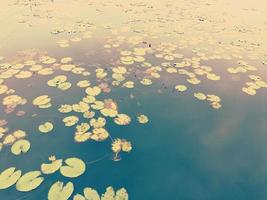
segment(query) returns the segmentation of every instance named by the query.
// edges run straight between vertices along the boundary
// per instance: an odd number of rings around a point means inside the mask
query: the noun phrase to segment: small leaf
[[[67,165],[68,166],[63,166],[60,168],[60,172],[63,176],[71,178],[73,178],[77,177],[81,175],[85,172],[86,166],[84,162],[81,159],[73,157],[74,158],[69,158],[65,160],[65,162]]]

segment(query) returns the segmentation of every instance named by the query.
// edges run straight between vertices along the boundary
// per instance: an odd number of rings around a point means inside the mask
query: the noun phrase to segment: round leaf
[[[11,167],[3,171],[0,175],[0,189],[5,189],[11,186],[17,182],[17,181],[21,176],[21,170],[19,170],[15,171],[16,168],[15,167]]]
[[[20,178],[16,184],[16,189],[19,191],[23,192],[27,192],[35,189],[42,183],[44,179],[43,177],[38,177],[42,174],[41,173],[40,171],[32,171],[25,174]]]

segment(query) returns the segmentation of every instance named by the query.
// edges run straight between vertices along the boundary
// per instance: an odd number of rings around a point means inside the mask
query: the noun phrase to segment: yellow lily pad
[[[101,114],[107,117],[113,117],[117,116],[118,112],[117,110],[106,108],[104,108],[100,110]]]
[[[84,188],[83,192],[85,193],[83,195],[79,194],[76,194],[73,199],[74,200],[100,200],[100,197],[97,191],[91,188],[87,187],[88,188]]]
[[[33,105],[37,106],[42,107],[42,105],[48,105],[50,103],[51,99],[48,95],[42,95],[37,97],[33,100],[32,104],[33,102]]]
[[[106,129],[102,128],[97,128],[93,129],[93,132],[90,138],[93,140],[98,141],[103,141],[107,139],[109,135],[109,134]]]
[[[39,128],[39,131],[43,133],[47,133],[53,130],[53,124],[50,122],[46,122],[43,124],[39,125],[38,130]]]
[[[101,88],[97,87],[99,86],[95,86],[93,87],[88,87],[85,91],[88,95],[92,96],[96,96],[100,94],[101,92]]]
[[[60,168],[60,172],[63,176],[71,178],[73,178],[77,177],[81,175],[85,172],[86,168],[86,166],[84,162],[81,159],[73,157],[74,158],[69,158],[65,160],[65,163],[68,165],[63,166]]]
[[[115,153],[119,153],[120,151],[129,152],[132,150],[132,146],[130,142],[123,139],[115,139],[112,143],[112,151]]]
[[[205,100],[206,99],[206,95],[204,93],[198,92],[196,93],[194,93],[194,97],[195,97],[199,100]]]
[[[79,143],[84,142],[90,139],[90,138],[92,134],[93,133],[87,132],[84,133],[80,132],[76,132],[74,138],[75,141]]]
[[[82,88],[87,87],[91,86],[90,85],[90,82],[87,80],[81,80],[83,81],[79,81],[77,84],[77,86]]]
[[[149,120],[147,116],[143,114],[142,114],[138,116],[137,115],[138,122],[144,124],[148,122]]]
[[[124,114],[118,114],[116,118],[114,118],[114,122],[119,125],[128,125],[131,121],[131,119],[128,115]]]
[[[59,75],[55,77],[47,82],[48,86],[56,87],[57,86],[62,83],[63,83],[67,80],[67,76],[63,75]]]
[[[62,82],[64,83],[60,83],[58,86],[59,89],[64,90],[68,90],[71,86],[72,84],[69,82]]]
[[[176,85],[175,88],[178,92],[183,92],[187,90],[187,87],[184,85]]]
[[[94,104],[91,105],[92,108],[96,110],[100,110],[104,108],[104,102],[100,101],[95,101]]]
[[[52,160],[52,162],[50,163],[44,163],[41,165],[41,169],[42,173],[47,174],[52,174],[56,172],[58,170],[59,170],[62,165],[62,161],[63,163],[62,159],[57,159],[59,160]]]
[[[17,130],[13,132],[13,136],[17,139],[20,139],[25,137],[26,136],[26,132],[22,130]]]
[[[85,112],[89,110],[90,106],[86,103],[82,101],[77,104],[73,104],[72,107],[73,111],[78,112]]]
[[[64,104],[63,106],[62,104],[58,110],[59,112],[63,113],[67,113],[72,111],[72,106],[67,104]]]
[[[68,182],[64,187],[64,183],[62,182],[56,181],[50,188],[48,194],[48,200],[68,200],[69,198],[72,194],[74,190],[74,187],[72,182]]]
[[[15,167],[11,167],[3,171],[0,175],[0,190],[3,189],[9,188],[10,186],[14,185],[21,176],[21,170],[17,170],[17,172]]]
[[[72,126],[76,124],[77,122],[78,124],[79,118],[76,116],[73,115],[71,116],[66,117],[62,120],[65,124],[65,126]]]
[[[139,82],[142,83],[144,85],[151,85],[152,83],[152,81],[150,79],[146,78],[143,79]]]
[[[72,58],[70,57],[66,57],[62,58],[60,62],[64,64],[68,63],[72,61]]]
[[[101,117],[100,117],[96,119],[94,118],[90,120],[90,125],[94,127],[95,128],[100,128],[105,126],[106,122],[105,118]]]
[[[30,150],[30,142],[27,140],[22,139],[17,141],[12,145],[11,150],[11,152],[15,155],[21,155],[19,154],[24,153],[28,152],[29,148]]]
[[[124,83],[123,86],[124,87],[128,88],[129,89],[135,88],[134,87],[134,82],[132,81],[128,81]]]
[[[128,200],[128,195],[127,191],[123,188],[122,188],[118,190],[117,190],[116,194],[115,192],[113,188],[114,187],[109,187],[105,190],[107,191],[103,194],[102,193],[101,200]]]
[[[27,192],[36,189],[44,180],[44,178],[39,176],[41,175],[41,172],[39,171],[32,171],[30,172],[29,172],[20,177],[16,184],[16,188],[17,190],[23,192]]]

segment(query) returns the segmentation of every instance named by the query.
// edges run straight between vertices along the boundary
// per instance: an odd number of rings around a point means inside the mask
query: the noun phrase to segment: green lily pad
[[[66,177],[73,178],[77,177],[81,175],[85,172],[86,168],[86,166],[84,162],[81,159],[73,157],[74,158],[69,158],[65,160],[66,166],[62,166],[60,169],[60,173],[64,176]]]
[[[48,193],[48,200],[66,200],[70,197],[73,192],[74,188],[73,184],[70,182],[69,182],[64,186],[63,184],[65,183],[57,181],[51,187]]]
[[[38,177],[42,174],[41,173],[40,171],[32,171],[25,174],[20,178],[16,184],[16,189],[19,191],[23,192],[27,192],[35,189],[42,183],[44,179],[43,177]]]
[[[100,197],[97,191],[93,189],[88,187],[89,188],[85,188],[84,191],[84,196],[80,194],[76,194],[73,199],[74,200],[100,200]]]
[[[27,140],[22,139],[17,141],[12,145],[11,150],[11,152],[15,155],[20,155],[22,153],[26,153],[30,148],[30,142]]]
[[[0,175],[0,189],[4,189],[8,188],[17,182],[17,181],[21,176],[21,170],[19,170],[15,171],[16,168],[15,167],[11,167],[3,171]]]
[[[60,160],[55,160],[50,163],[47,163],[49,164],[44,163],[41,165],[41,169],[42,173],[47,174],[51,174],[55,173],[58,169],[59,170],[62,165],[62,159],[58,159]]]

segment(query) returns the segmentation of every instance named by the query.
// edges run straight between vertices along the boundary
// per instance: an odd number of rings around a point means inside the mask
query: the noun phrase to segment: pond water
[[[245,2],[242,6],[228,0],[224,5],[222,1],[163,1],[159,3],[155,1],[127,1],[118,3],[113,1],[68,1],[10,1],[0,2],[0,100],[0,199],[11,200],[34,199],[64,200],[71,199],[78,200],[86,199],[75,194],[83,194],[83,189],[89,187],[95,189],[101,197],[110,185],[116,190],[127,192],[116,196],[103,195],[102,200],[148,200],[152,199],[207,200],[262,200],[267,198],[267,97],[267,65],[266,37],[259,39],[267,30],[264,10],[267,6],[263,1],[253,4]],[[64,192],[61,187],[52,191],[58,180],[64,184],[71,182],[74,188]],[[2,173],[12,167],[22,171],[20,176]],[[57,162],[62,163],[58,167],[54,165],[44,169],[41,165]],[[28,175],[34,171],[41,173],[37,177]],[[68,158],[78,158],[72,163],[68,163]],[[249,20],[252,16],[255,20],[254,24]],[[43,177],[42,181],[38,184],[38,177]],[[242,18],[248,19],[243,23]]]

